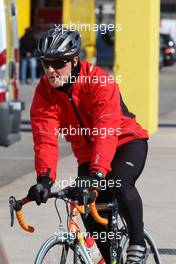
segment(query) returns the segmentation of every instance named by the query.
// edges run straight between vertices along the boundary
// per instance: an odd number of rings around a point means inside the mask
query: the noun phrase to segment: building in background
[[[52,0],[48,1],[44,0],[17,0],[18,23],[18,27],[19,37],[21,37],[25,32],[26,28],[32,27],[37,35],[44,31],[53,25],[61,23],[62,19],[62,0]]]
[[[169,18],[176,19],[176,1],[174,0],[161,0],[161,18]]]
[[[161,0],[161,15],[160,28],[160,32],[164,34],[169,34],[176,44],[176,1],[174,0]]]
[[[43,0],[31,0],[31,25],[36,33],[40,34],[42,32],[53,26],[55,24],[60,24],[62,21],[62,0],[49,0],[51,1]]]

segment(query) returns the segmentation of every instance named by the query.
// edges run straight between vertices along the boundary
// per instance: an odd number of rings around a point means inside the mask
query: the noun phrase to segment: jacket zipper
[[[85,128],[82,121],[80,116],[76,108],[76,106],[72,97],[72,91],[71,93],[67,93],[69,98],[69,102],[70,101],[75,114],[79,123],[81,128],[82,128],[82,133],[84,134],[82,134],[84,137],[87,143],[90,144],[91,142],[89,138],[88,137],[85,132]]]

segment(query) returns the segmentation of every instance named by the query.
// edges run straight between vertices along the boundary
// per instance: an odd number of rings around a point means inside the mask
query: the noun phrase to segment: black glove
[[[74,184],[75,188],[77,188],[81,190],[85,189],[94,190],[99,190],[100,186],[100,179],[96,177],[90,176],[80,176],[82,177],[77,177]]]
[[[86,189],[87,189],[88,195],[88,203],[89,203],[93,202],[96,198],[96,194],[92,191],[95,190],[100,191],[101,189],[101,180],[104,180],[104,175],[98,172],[94,172],[90,175],[92,176],[80,176],[75,179],[75,183],[71,186],[73,191],[72,192],[72,196],[79,201],[79,205],[81,203],[82,205],[83,197],[83,190]]]
[[[75,187],[84,189],[84,188],[92,190],[97,190],[98,192],[101,188],[101,181],[106,179],[105,178],[104,176],[101,172],[97,171],[93,171],[90,176],[80,176],[76,178],[75,183]]]
[[[47,176],[39,176],[37,180],[37,184],[36,184],[31,187],[30,188],[28,192],[27,198],[32,201],[35,201],[39,206],[42,203],[46,203],[48,199],[50,194],[50,190],[52,186],[53,183],[51,179]]]

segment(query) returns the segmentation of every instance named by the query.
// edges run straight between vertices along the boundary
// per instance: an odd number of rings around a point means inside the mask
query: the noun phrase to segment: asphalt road
[[[176,120],[174,119],[175,115],[176,114],[172,114],[176,111],[176,65],[168,67],[163,67],[160,73],[160,77],[159,88],[160,86],[159,93],[159,123],[162,124],[167,124],[176,125]]]
[[[21,128],[29,132],[21,132],[22,137],[21,141],[7,148],[0,147],[0,187],[10,183],[17,178],[34,171],[33,153],[33,149],[32,136],[30,130],[30,125],[21,124]],[[159,123],[162,124],[171,123],[176,125],[176,120],[170,119],[169,120],[169,116],[172,116],[172,112],[176,111],[176,74],[176,66],[162,68],[160,75],[160,82],[159,105]],[[22,113],[22,119],[25,123],[29,121],[29,111],[31,103],[35,88],[35,85],[22,85],[20,91],[20,95],[21,99],[25,102],[26,106],[26,110]],[[70,154],[70,145],[62,140],[61,139],[60,146],[60,159]]]
[[[25,102],[25,110],[22,114],[22,123],[28,123],[21,125],[22,132],[21,133],[21,140],[7,148],[0,147],[0,188],[8,184],[13,181],[17,178],[34,171],[33,143],[32,138],[31,128],[29,122],[29,117],[30,107],[34,93],[36,85],[20,85],[20,96],[21,100]],[[71,153],[70,144],[66,142],[61,138],[59,138],[59,159],[63,158]],[[34,181],[36,177],[34,172]]]
[[[24,132],[20,135],[22,135],[21,141],[7,148],[0,148],[0,169],[1,167],[0,174],[0,187],[4,186],[4,185],[8,184],[17,178],[34,171],[34,166],[33,147],[32,136],[31,132]],[[64,140],[60,138],[60,140],[59,147],[60,145],[59,153],[60,159],[61,159],[70,154],[71,152],[69,143],[65,142]],[[34,182],[36,177],[34,172]]]

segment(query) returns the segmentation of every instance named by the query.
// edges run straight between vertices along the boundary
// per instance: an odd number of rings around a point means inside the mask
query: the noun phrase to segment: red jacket
[[[58,157],[58,134],[62,129],[66,135],[66,139],[71,142],[72,149],[79,164],[89,161],[91,162],[91,169],[102,171],[105,175],[112,170],[110,165],[116,150],[121,145],[137,138],[148,138],[148,133],[137,123],[121,100],[118,85],[112,81],[112,78],[107,81],[105,86],[104,80],[109,78],[107,73],[100,68],[92,65],[86,62],[81,62],[80,73],[76,81],[72,86],[72,96],[77,112],[79,116],[77,116],[67,94],[61,91],[54,89],[50,84],[46,76],[42,77],[36,89],[31,108],[31,122],[34,142],[35,160],[35,168],[38,175],[46,172],[47,168],[51,169],[50,177],[55,181],[56,177],[56,172]],[[77,120],[80,118],[85,129],[87,128],[87,136],[89,143],[81,133],[80,122]],[[77,134],[75,135],[77,129]]]

